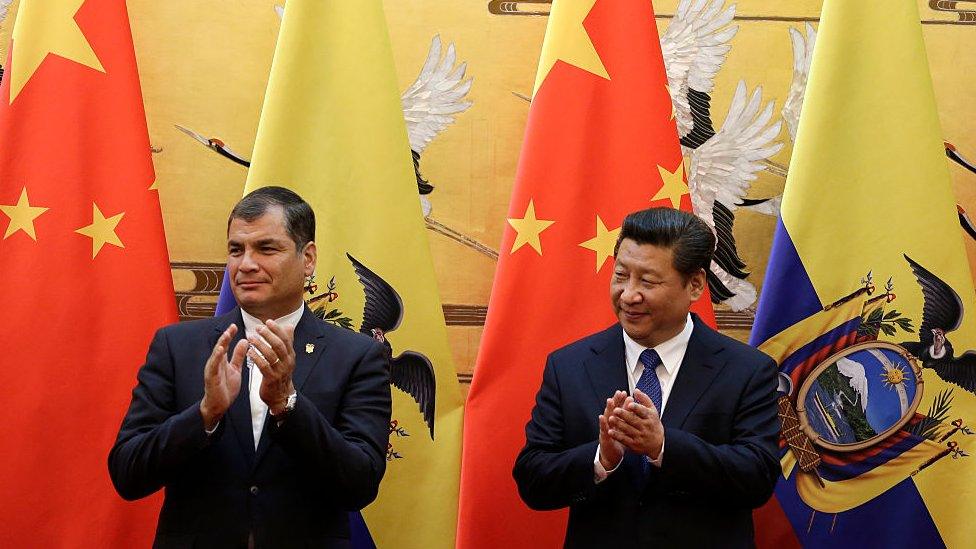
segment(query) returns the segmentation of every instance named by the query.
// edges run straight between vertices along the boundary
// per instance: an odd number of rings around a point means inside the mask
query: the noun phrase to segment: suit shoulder
[[[731,337],[714,330],[711,330],[713,336],[723,347],[725,352],[729,353],[732,363],[751,368],[765,366],[774,362],[771,357],[754,347],[739,341]]]
[[[616,325],[601,331],[591,334],[557,349],[550,353],[549,357],[554,362],[559,362],[563,360],[570,360],[588,356],[600,351],[615,341],[622,345],[622,330]]]
[[[223,315],[215,317],[199,319],[188,321],[181,321],[163,326],[157,330],[157,335],[164,334],[169,338],[181,339],[195,334],[208,333],[216,329],[222,325],[229,325],[232,321],[224,318],[228,315]]]

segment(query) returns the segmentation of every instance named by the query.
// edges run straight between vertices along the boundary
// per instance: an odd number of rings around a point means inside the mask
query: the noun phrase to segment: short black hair
[[[228,232],[231,222],[235,219],[241,219],[248,222],[254,221],[266,213],[269,208],[277,206],[282,207],[287,232],[296,245],[296,249],[299,254],[306,244],[314,240],[315,234],[315,215],[309,204],[292,190],[278,186],[268,186],[254,190],[243,197],[233,208],[228,219]]]
[[[691,213],[667,207],[656,207],[631,213],[625,217],[614,251],[615,256],[623,239],[630,239],[641,245],[648,244],[672,250],[672,265],[686,280],[700,270],[708,271],[716,243],[715,235],[709,227],[702,219]]]

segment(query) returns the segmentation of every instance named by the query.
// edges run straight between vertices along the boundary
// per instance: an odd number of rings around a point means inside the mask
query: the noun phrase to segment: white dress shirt
[[[254,447],[257,449],[269,407],[260,397],[259,393],[263,375],[259,368],[255,367],[248,356],[246,363],[249,370],[249,381],[248,385]],[[264,324],[258,319],[241,309],[245,328],[245,337],[256,336],[263,341],[265,340],[258,334],[257,329]],[[274,320],[280,327],[296,327],[301,318],[305,307],[304,301],[300,307],[291,313]]]
[[[694,325],[689,313],[684,328],[676,336],[659,344],[653,348],[661,358],[661,362],[655,370],[661,387],[662,397],[662,405],[658,413],[662,416],[667,405],[671,390],[687,350]],[[625,348],[625,356],[628,378],[628,390],[632,394],[644,370],[644,364],[638,359],[643,351],[648,348],[635,341],[622,330],[622,335]],[[595,481],[599,483],[616,470],[616,466],[607,472],[600,461],[600,449],[598,445],[594,463]],[[664,453],[663,441],[662,449],[657,459],[649,461],[655,465],[660,467]]]

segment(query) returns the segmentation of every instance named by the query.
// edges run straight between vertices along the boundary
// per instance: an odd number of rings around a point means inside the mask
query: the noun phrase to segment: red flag
[[[609,295],[613,247],[625,214],[656,205],[692,209],[652,4],[645,0],[557,0],[552,7],[510,208],[474,378],[466,405],[458,536],[458,547],[554,547],[562,544],[567,514],[531,512],[520,500],[511,472],[541,379],[546,356],[557,348],[615,323]],[[696,310],[710,324],[715,325],[708,295],[698,301]]]
[[[151,544],[159,501],[125,503],[114,491],[107,471],[107,457],[129,400],[136,373],[155,329],[176,320],[174,295],[150,153],[146,121],[124,0],[21,0],[13,30],[10,54],[0,90],[0,303],[0,362],[4,385],[0,405],[6,413],[0,445],[0,547],[144,547]]]

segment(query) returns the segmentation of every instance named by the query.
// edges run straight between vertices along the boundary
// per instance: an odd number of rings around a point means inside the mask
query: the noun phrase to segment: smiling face
[[[640,244],[626,237],[620,244],[615,260],[614,271],[610,286],[611,299],[616,314],[627,335],[637,342],[647,347],[653,347],[677,335],[684,327],[689,308],[703,293],[706,275],[702,269],[686,278],[673,267],[672,249],[648,244]]]
[[[283,209],[279,206],[270,206],[265,213],[252,221],[236,218],[232,219],[228,228],[228,253],[227,272],[235,299],[244,310],[261,320],[274,319],[289,314],[302,304],[304,289],[304,278],[314,271],[316,256],[315,242],[309,242],[299,251],[287,230]]]

